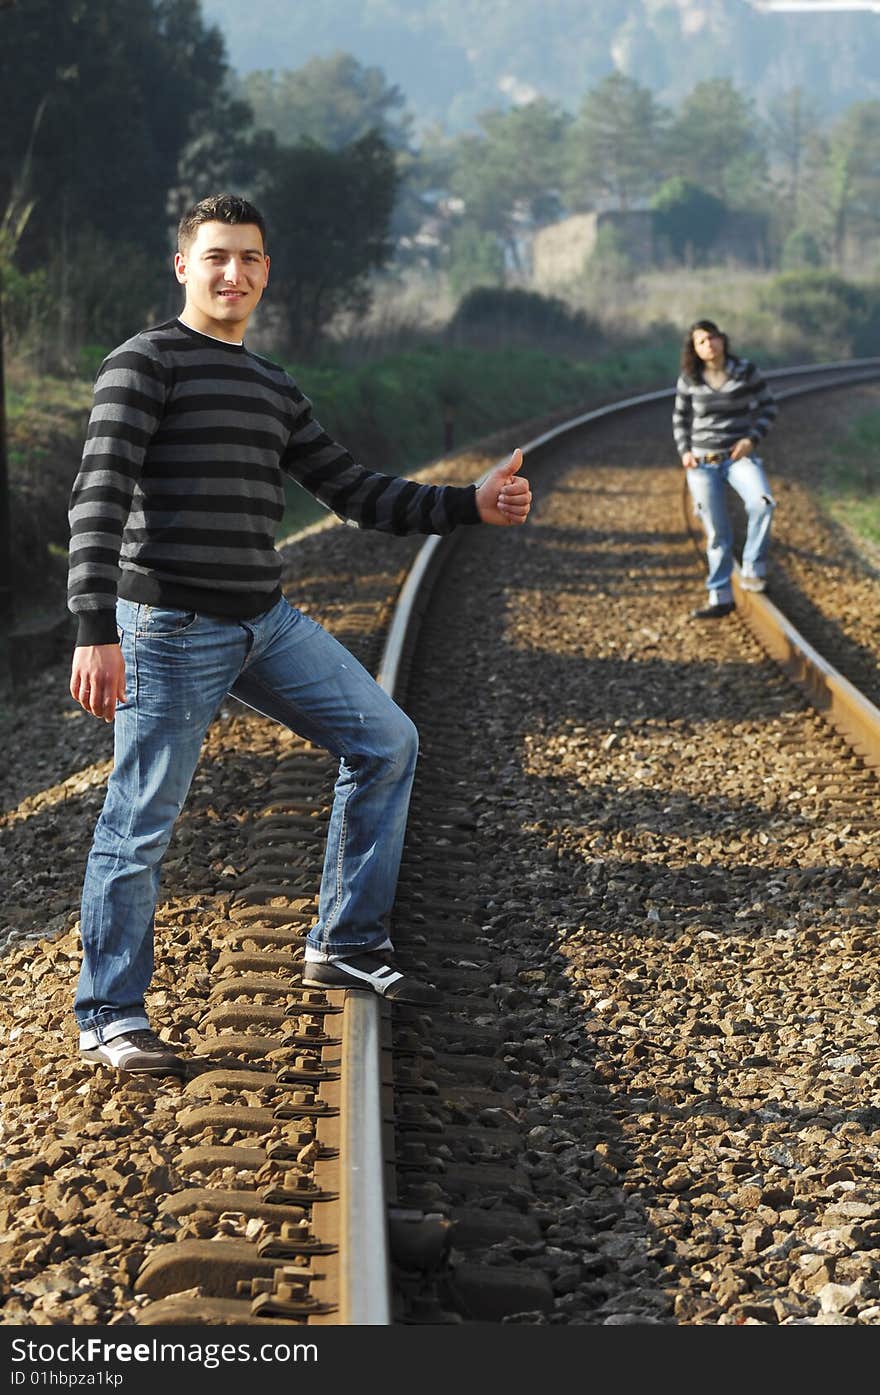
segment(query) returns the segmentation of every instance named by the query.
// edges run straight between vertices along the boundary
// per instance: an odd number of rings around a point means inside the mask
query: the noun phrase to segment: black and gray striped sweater
[[[673,415],[673,435],[680,456],[691,450],[695,455],[726,452],[740,439],[749,437],[755,444],[765,436],[777,414],[777,404],[766,382],[753,363],[746,359],[730,356],[725,363],[726,382],[716,390],[703,381],[696,381],[683,375],[678,377]]]
[[[285,472],[330,510],[358,526],[394,533],[447,533],[459,524],[480,523],[473,486],[433,486],[367,470],[330,438],[312,414],[311,404],[284,369],[244,347],[210,338],[175,320],[135,335],[109,355],[99,370],[81,466],[71,493],[68,605],[78,620],[77,645],[117,642],[116,598],[234,618],[249,618],[265,612],[280,598],[281,561],[274,535],[284,510]]]

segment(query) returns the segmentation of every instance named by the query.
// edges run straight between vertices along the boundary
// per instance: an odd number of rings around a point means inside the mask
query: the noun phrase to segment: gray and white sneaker
[[[88,1063],[106,1065],[128,1073],[137,1074],[186,1074],[185,1062],[150,1029],[135,1029],[123,1033],[106,1042],[80,1048],[80,1059]]]
[[[743,590],[756,593],[761,593],[765,591],[766,587],[766,581],[764,577],[749,575],[743,575],[740,579],[740,584]]]
[[[400,969],[390,954],[384,951],[366,951],[360,954],[345,958],[335,958],[322,962],[306,961],[303,967],[302,985],[320,988],[358,988],[372,991],[390,1001],[419,1006],[437,1006],[442,1000],[442,995],[432,986],[414,979]]]

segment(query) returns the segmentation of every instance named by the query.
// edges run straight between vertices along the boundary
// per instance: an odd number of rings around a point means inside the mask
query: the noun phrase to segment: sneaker
[[[739,583],[744,591],[760,593],[765,591],[766,585],[766,581],[764,577],[754,576],[742,576]]]
[[[733,602],[710,604],[704,607],[695,609],[691,612],[691,618],[702,620],[721,618],[730,614],[736,608]]]
[[[104,1064],[132,1074],[173,1074],[184,1075],[186,1071],[185,1063],[150,1029],[140,1029],[126,1032],[115,1037],[107,1042],[80,1049],[80,1059],[91,1064]]]
[[[441,994],[432,986],[411,978],[399,968],[390,954],[379,951],[369,951],[344,959],[337,958],[324,962],[305,962],[302,981],[304,986],[323,988],[357,988],[368,989],[391,1001],[421,1006],[438,1005],[442,1000]]]

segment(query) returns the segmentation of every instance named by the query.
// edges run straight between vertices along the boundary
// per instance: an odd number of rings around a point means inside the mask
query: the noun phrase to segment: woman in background
[[[684,341],[673,416],[673,432],[694,507],[706,534],[708,604],[692,611],[693,619],[719,619],[733,611],[733,533],[725,495],[728,484],[741,497],[747,513],[747,531],[743,549],[741,584],[745,590],[764,591],[771,524],[775,503],[756,447],[770,429],[778,410],[774,397],[754,364],[731,353],[728,338],[712,320],[700,319],[691,326]]]

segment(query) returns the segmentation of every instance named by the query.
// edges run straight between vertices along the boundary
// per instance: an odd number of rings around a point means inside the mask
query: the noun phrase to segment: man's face
[[[225,339],[242,339],[251,314],[258,304],[268,280],[269,259],[265,254],[260,229],[254,224],[229,225],[218,221],[210,221],[200,225],[193,241],[185,251],[176,253],[174,265],[178,281],[186,287],[185,316],[192,328]]]

